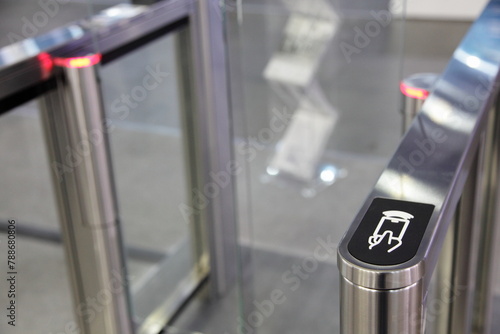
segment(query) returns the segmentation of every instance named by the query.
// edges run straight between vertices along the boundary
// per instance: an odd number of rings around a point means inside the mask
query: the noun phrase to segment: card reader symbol
[[[370,250],[381,243],[386,236],[388,237],[388,244],[392,245],[395,240],[397,243],[386,252],[390,253],[402,245],[402,240],[407,229],[410,223],[410,219],[414,218],[414,216],[408,213],[403,211],[392,210],[383,212],[383,216],[380,220],[372,236],[368,237],[369,247]]]

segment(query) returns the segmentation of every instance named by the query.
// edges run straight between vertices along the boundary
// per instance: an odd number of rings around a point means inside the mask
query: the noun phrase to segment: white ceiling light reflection
[[[278,169],[274,167],[268,166],[266,170],[267,174],[273,176],[275,176],[279,174],[279,170]]]
[[[324,183],[329,185],[332,184],[341,178],[345,178],[347,176],[347,172],[345,169],[339,168],[333,165],[325,165],[321,170],[319,174],[319,179]]]
[[[475,56],[469,56],[466,58],[466,62],[467,66],[471,67],[472,68],[478,68],[481,64],[481,59]]]
[[[471,131],[474,124],[474,119],[472,115],[463,110],[467,108],[465,104],[469,101],[476,102],[480,101],[473,96],[464,96],[462,100],[458,101],[456,105],[453,105],[448,101],[435,95],[431,95],[424,105],[424,111],[431,120],[441,127],[451,129],[458,132],[467,133]],[[460,91],[454,91],[453,94],[460,94]]]
[[[441,194],[437,193],[435,188],[427,183],[417,180],[411,175],[403,173],[399,173],[393,170],[386,170],[381,176],[377,183],[376,188],[394,198],[397,198],[403,200],[410,200],[425,203],[438,203],[442,202]]]
[[[427,100],[430,101],[423,107],[427,107],[425,109],[430,118],[435,122],[439,124],[445,124],[449,122],[452,116],[453,112],[453,106],[446,100],[435,95],[431,95]]]
[[[463,63],[472,69],[476,69],[484,73],[491,75],[498,72],[495,64],[489,62],[485,59],[482,59],[476,56],[471,55],[463,49],[459,47],[454,53],[454,58]]]
[[[110,17],[115,17],[120,15],[124,12],[123,11],[121,8],[117,8],[115,7],[116,8],[111,8],[105,11],[104,10],[105,15],[109,16]]]
[[[322,181],[327,183],[334,182],[336,178],[336,174],[334,169],[332,168],[327,168],[320,172],[320,177]]]

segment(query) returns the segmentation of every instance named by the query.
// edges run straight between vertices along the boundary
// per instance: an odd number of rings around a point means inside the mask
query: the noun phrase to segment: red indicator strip
[[[409,86],[402,82],[401,81],[400,88],[401,92],[406,96],[417,99],[425,100],[428,97],[429,93],[427,90],[419,88]]]
[[[94,55],[90,55],[82,57],[59,58],[54,58],[53,60],[54,64],[61,67],[74,68],[82,68],[92,66],[99,63],[101,60],[101,54],[92,54]]]

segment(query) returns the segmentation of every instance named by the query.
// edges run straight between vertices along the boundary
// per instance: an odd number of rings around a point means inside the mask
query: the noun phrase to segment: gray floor
[[[336,267],[330,263],[319,263],[316,267],[312,267],[305,275],[298,276],[292,272],[294,266],[304,266],[303,259],[296,256],[254,248],[253,255],[255,260],[253,264],[258,270],[253,273],[253,283],[255,290],[252,302],[252,312],[257,311],[259,315],[252,317],[238,315],[230,311],[235,306],[223,301],[215,303],[202,298],[196,299],[179,318],[173,326],[177,328],[188,328],[193,331],[207,333],[235,333],[235,328],[241,325],[243,333],[255,333],[264,334],[287,333],[297,334],[306,333],[338,333],[339,322],[338,291],[339,279]],[[272,297],[277,302],[271,305]]]
[[[267,182],[265,171],[281,133],[246,165],[245,172],[238,175],[239,228],[245,269],[244,282],[221,300],[214,301],[198,298],[182,313],[173,326],[182,330],[214,334],[236,334],[243,308],[256,303],[262,306],[276,289],[282,292],[282,301],[256,326],[246,324],[246,333],[338,333],[338,276],[334,255],[318,264],[306,278],[293,279],[289,271],[295,266],[303,266],[319,243],[318,238],[338,242],[396,146],[401,132],[399,80],[405,75],[417,72],[442,71],[469,24],[462,22],[407,22],[404,36],[402,23],[396,20],[371,41],[369,46],[347,64],[338,47],[341,41],[352,42],[354,28],[363,26],[369,19],[365,1],[334,1],[343,19],[320,66],[318,79],[328,101],[339,113],[339,120],[327,144],[322,163],[335,165],[348,171],[346,177],[311,198],[302,197],[298,186],[285,182]],[[189,234],[178,209],[187,195],[175,80],[173,74],[124,118],[111,107],[115,101],[141,83],[148,66],[158,66],[170,73],[175,73],[171,40],[167,38],[102,69],[104,97],[109,116],[116,126],[111,139],[124,237],[127,244],[163,252],[174,249]],[[14,218],[23,224],[36,224],[57,229],[58,224],[37,105],[32,103],[0,118],[0,155],[2,159],[0,184],[0,218]],[[294,108],[293,103],[280,99],[263,78],[262,73],[269,59],[279,46],[288,14],[278,1],[245,2],[243,24],[239,28],[233,20],[231,28],[239,30],[239,39],[230,40],[231,59],[241,71],[238,84],[243,90],[232,93],[242,98],[234,109],[235,146],[268,126],[273,109]],[[64,255],[61,245],[19,237],[20,288],[19,303],[19,326],[13,329],[0,320],[0,333],[60,333],[72,319],[69,285],[64,265]],[[25,5],[16,12],[1,10],[10,20],[0,20],[2,32],[21,30],[20,18],[35,14],[39,7]],[[129,259],[128,263],[132,283],[139,282],[155,270],[155,264]],[[84,16],[80,3],[69,4],[50,24],[58,25]],[[495,304],[494,329],[500,328],[500,301],[497,297]],[[382,8],[385,1],[371,1],[373,9]],[[4,252],[4,235],[0,235],[0,254]],[[242,164],[247,156],[237,153],[237,157]],[[3,33],[0,46],[9,41]],[[5,291],[4,281],[0,280],[0,291]],[[1,306],[6,296],[2,293],[0,299]],[[495,292],[500,295],[500,283]]]

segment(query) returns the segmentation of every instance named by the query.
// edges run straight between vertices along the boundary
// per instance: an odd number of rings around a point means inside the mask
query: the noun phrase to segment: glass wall
[[[399,87],[403,66],[404,19],[401,14],[404,1],[316,1],[307,2],[291,1],[243,1],[241,20],[235,8],[232,29],[238,29],[239,39],[228,40],[232,48],[231,61],[236,62],[241,74],[243,102],[235,112],[236,156],[247,165],[246,175],[240,177],[240,199],[248,209],[242,212],[243,220],[250,221],[250,227],[241,231],[242,244],[253,253],[247,266],[253,267],[253,284],[247,301],[250,307],[241,322],[248,333],[339,333],[339,279],[336,265],[337,245],[399,142],[402,130]]]

